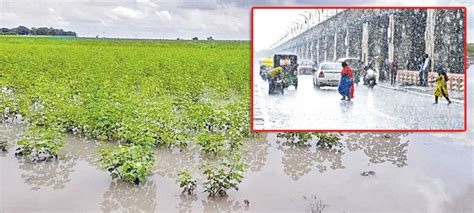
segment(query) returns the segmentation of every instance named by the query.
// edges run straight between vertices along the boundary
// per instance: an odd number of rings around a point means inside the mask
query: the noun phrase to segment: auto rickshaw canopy
[[[273,58],[269,57],[265,57],[262,61],[262,65],[266,66],[267,67],[272,67],[274,66],[273,62]]]

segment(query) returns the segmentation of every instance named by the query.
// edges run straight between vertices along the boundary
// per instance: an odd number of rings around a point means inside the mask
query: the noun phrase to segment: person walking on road
[[[343,68],[341,72],[341,78],[338,89],[339,93],[343,96],[341,100],[346,100],[346,96],[347,97],[347,101],[351,101],[352,98],[354,98],[354,91],[353,76],[353,72],[346,62],[342,62],[342,66]]]
[[[422,64],[423,76],[423,82],[422,86],[427,86],[428,80],[428,73],[430,72],[431,68],[431,60],[428,54],[425,53],[424,58],[423,56],[424,63]]]
[[[422,86],[423,86],[424,82],[424,72],[423,70],[424,64],[423,62],[420,66],[419,73],[419,85]]]
[[[448,78],[446,72],[443,71],[445,70],[440,70],[440,72],[438,72],[438,75],[437,79],[433,82],[436,82],[435,91],[434,89],[435,103],[433,104],[437,104],[438,102],[438,97],[446,97],[444,98],[448,101],[448,105],[452,103],[451,102],[448,96],[448,92],[447,85]]]

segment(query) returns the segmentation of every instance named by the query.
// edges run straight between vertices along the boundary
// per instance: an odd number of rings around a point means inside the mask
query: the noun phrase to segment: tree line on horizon
[[[0,28],[0,35],[39,35],[60,36],[72,36],[76,37],[78,33],[71,31],[65,31],[62,29],[57,29],[50,27],[38,27],[40,28],[33,27],[30,29],[27,27],[23,26],[19,26],[15,28],[3,28],[5,27]]]

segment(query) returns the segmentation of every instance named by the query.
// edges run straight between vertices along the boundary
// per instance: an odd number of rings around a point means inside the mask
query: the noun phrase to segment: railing
[[[407,84],[418,85],[419,83],[419,71],[405,70],[398,70],[397,73],[397,81],[398,83]],[[452,92],[453,90],[461,92],[464,92],[464,74],[458,74],[448,73],[448,82],[447,82],[449,90]],[[437,79],[438,74],[435,72],[429,72],[428,75],[428,85],[433,87],[435,83],[433,81]]]

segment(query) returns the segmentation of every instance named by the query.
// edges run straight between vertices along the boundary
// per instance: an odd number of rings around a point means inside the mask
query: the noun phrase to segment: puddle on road
[[[473,147],[471,143],[454,143],[460,138],[467,138],[470,133],[437,134],[377,133],[352,133],[344,134],[342,141],[345,147],[343,152],[331,152],[317,149],[313,142],[311,146],[290,146],[278,141],[275,134],[268,134],[266,139],[245,142],[243,155],[250,166],[238,191],[229,191],[229,197],[215,199],[207,198],[202,187],[198,187],[196,196],[181,196],[181,191],[175,181],[178,172],[188,168],[195,176],[200,175],[199,168],[203,161],[199,154],[199,147],[193,146],[182,152],[159,148],[156,152],[156,163],[153,174],[145,184],[138,186],[122,182],[112,182],[108,173],[99,168],[97,151],[99,144],[73,136],[67,136],[65,147],[60,154],[60,161],[34,164],[14,158],[14,145],[10,148],[9,152],[0,156],[1,174],[0,212],[75,211],[112,212],[190,212],[191,210],[201,212],[244,211],[285,211],[290,212],[322,209],[329,211],[422,211],[443,212],[460,210],[473,211],[474,207],[470,200],[474,194]],[[4,126],[0,126],[0,134],[12,144],[19,138],[22,131],[18,126]],[[362,176],[363,171],[373,171],[376,175]],[[244,200],[250,200],[249,208],[244,204]]]

